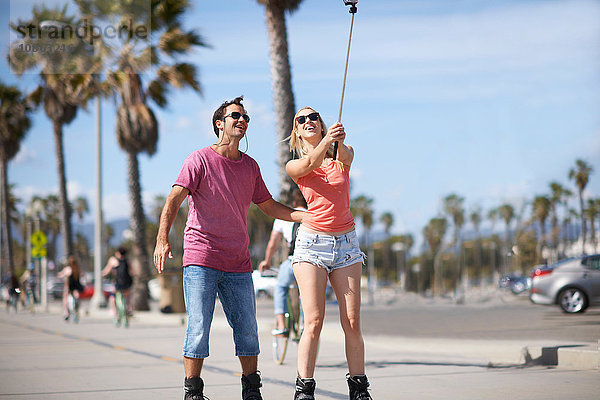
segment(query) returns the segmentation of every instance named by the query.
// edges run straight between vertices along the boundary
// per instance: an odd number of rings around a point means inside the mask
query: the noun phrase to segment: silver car
[[[583,312],[588,306],[600,304],[600,254],[562,260],[548,267],[535,268],[532,274],[532,287],[530,293],[530,299],[533,303],[549,305],[558,304],[565,313],[576,313]]]

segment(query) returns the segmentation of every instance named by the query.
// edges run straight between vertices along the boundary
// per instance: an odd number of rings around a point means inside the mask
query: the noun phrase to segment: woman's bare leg
[[[299,287],[301,300],[302,309],[304,314],[304,329],[298,347],[298,373],[301,378],[312,378],[314,374],[319,338],[323,324],[325,309],[327,274],[326,270],[309,263],[302,262],[300,263],[295,263],[293,269]]]
[[[346,358],[348,363],[350,376],[360,375],[364,374],[364,343],[361,331],[360,322],[360,314],[361,296],[360,287],[362,264],[358,263],[348,267],[336,269],[331,272],[329,276],[330,281],[338,302],[340,313],[340,320],[345,336],[345,344]]]

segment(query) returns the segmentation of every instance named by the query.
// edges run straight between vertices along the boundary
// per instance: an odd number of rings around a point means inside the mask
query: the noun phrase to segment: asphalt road
[[[389,300],[385,304],[363,305],[361,314],[363,334],[368,335],[382,335],[409,337],[467,339],[500,340],[525,340],[551,339],[594,343],[600,340],[600,308],[589,308],[585,313],[572,315],[563,313],[557,306],[545,306],[532,304],[525,296],[517,296],[507,293],[502,296],[502,300],[491,305],[487,303],[459,305],[447,303],[437,303],[429,304],[422,301],[417,304],[401,298]],[[271,311],[272,301],[261,299],[258,303],[259,314],[266,317]],[[326,320],[335,321],[339,314],[335,303],[331,302],[327,304]]]

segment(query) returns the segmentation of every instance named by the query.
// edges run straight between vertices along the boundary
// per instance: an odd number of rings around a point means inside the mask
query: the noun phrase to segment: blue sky
[[[373,198],[376,217],[389,210],[395,217],[394,233],[410,232],[419,237],[424,225],[441,211],[441,199],[451,192],[464,196],[467,210],[479,205],[484,211],[508,201],[519,208],[525,201],[549,192],[549,181],[556,180],[576,191],[566,176],[578,157],[595,167],[585,195],[600,197],[600,1],[488,0],[436,1],[364,0],[359,3],[355,23],[343,116],[348,142],[357,152],[352,170],[353,195],[365,194]],[[267,37],[263,7],[253,0],[193,1],[194,7],[184,20],[186,26],[197,30],[212,48],[198,50],[188,59],[199,67],[204,97],[189,91],[172,92],[167,109],[158,111],[161,136],[155,156],[140,155],[141,181],[147,213],[155,195],[167,195],[185,157],[194,150],[215,143],[209,118],[222,101],[243,94],[252,120],[248,132],[249,154],[258,161],[269,189],[275,196],[279,192],[275,154],[276,140]],[[321,112],[329,125],[337,119],[350,18],[347,7],[339,0],[304,0],[298,10],[286,18],[296,107],[309,105]],[[9,178],[22,199],[58,191],[51,125],[43,112],[38,112],[22,149],[9,168]],[[95,130],[92,104],[89,112],[81,112],[74,122],[65,127],[65,149],[70,198],[84,195],[95,208]],[[107,220],[129,216],[125,156],[116,143],[113,103],[103,101],[103,208]],[[3,62],[0,66],[1,80],[31,90],[36,86],[33,77],[16,78]],[[34,1],[13,0],[12,18],[30,10]],[[3,2],[2,55],[5,60],[8,43],[6,27],[7,3]]]

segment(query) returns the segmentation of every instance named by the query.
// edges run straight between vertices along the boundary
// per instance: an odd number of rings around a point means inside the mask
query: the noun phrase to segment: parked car
[[[47,284],[47,290],[48,296],[55,300],[60,300],[63,296],[64,284],[64,280],[54,277],[49,277]]]
[[[522,293],[531,288],[531,283],[532,279],[529,277],[516,274],[511,274],[505,276],[501,278],[499,283],[499,287],[504,288],[510,289],[513,294],[517,295]]]
[[[529,299],[534,303],[548,305],[558,304],[565,313],[577,313],[585,311],[589,305],[600,305],[600,253],[562,260],[548,267],[536,268],[532,273],[532,286]]]
[[[262,273],[258,270],[253,270],[252,275],[253,283],[255,291],[255,296],[258,298],[263,297],[267,297],[272,298],[274,293],[274,289],[277,282],[277,273],[271,270],[267,270]]]
[[[161,289],[160,282],[158,278],[155,278],[150,280],[149,279],[148,284],[149,292],[151,300],[156,301],[160,301],[161,293]]]

